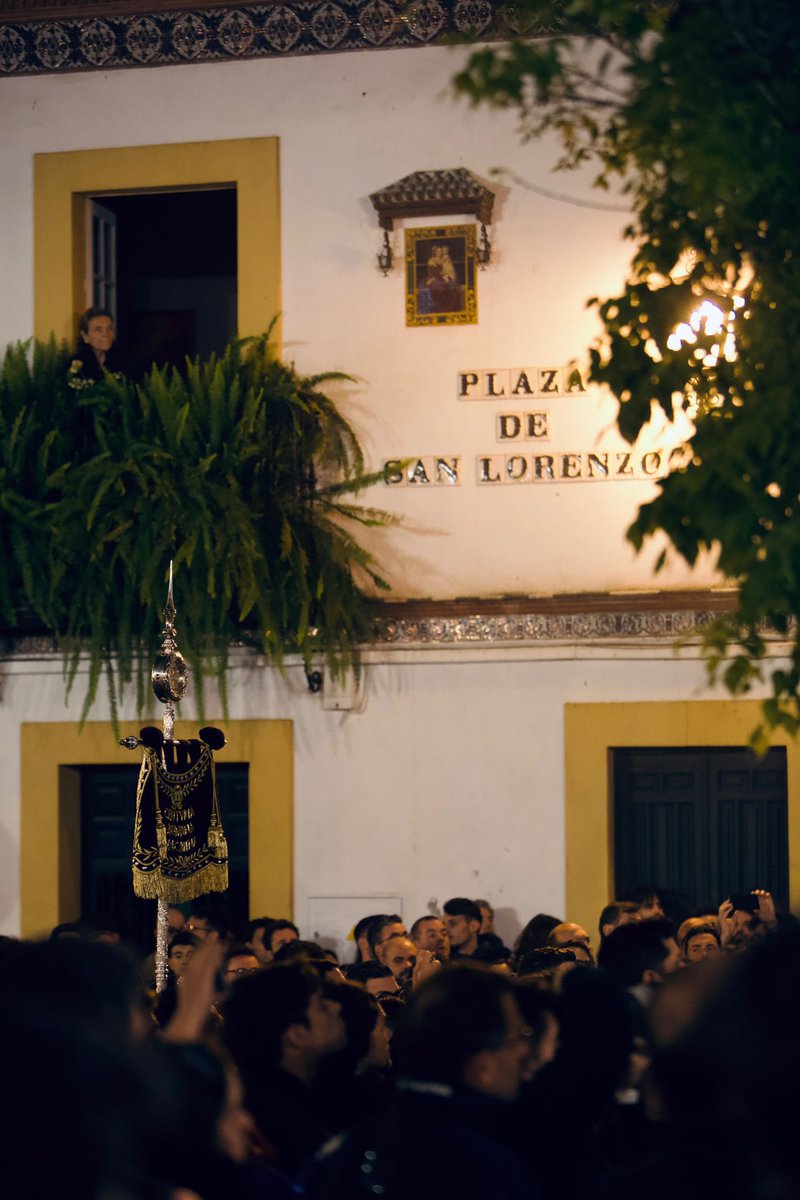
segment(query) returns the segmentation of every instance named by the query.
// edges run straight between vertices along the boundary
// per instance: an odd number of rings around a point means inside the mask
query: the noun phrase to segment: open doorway
[[[160,191],[87,197],[87,253],[87,305],[100,304],[114,311],[121,354],[134,378],[153,364],[183,366],[185,358],[220,353],[237,332],[237,194],[235,186],[208,189]]]

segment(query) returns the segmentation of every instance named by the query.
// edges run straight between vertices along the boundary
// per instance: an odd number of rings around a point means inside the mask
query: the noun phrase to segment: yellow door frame
[[[760,704],[756,701],[676,702],[565,704],[566,909],[569,920],[582,924],[596,941],[599,912],[614,897],[613,830],[613,794],[610,750],[620,747],[744,746],[760,719]],[[772,744],[786,747],[787,763],[790,904],[794,910],[800,907],[800,744],[783,734],[775,733]]]
[[[87,722],[81,731],[74,723],[50,722],[21,724],[21,924],[23,937],[42,936],[58,923],[78,918],[80,906],[80,822],[79,767],[85,765],[130,765],[135,756],[118,745],[108,722]],[[293,897],[293,728],[290,720],[245,720],[222,722],[227,741],[217,760],[249,763],[249,847],[250,915],[291,915]],[[196,727],[186,720],[176,723],[177,738],[197,737]]]

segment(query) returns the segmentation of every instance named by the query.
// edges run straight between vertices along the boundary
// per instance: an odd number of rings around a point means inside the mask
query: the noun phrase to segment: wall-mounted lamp
[[[489,240],[485,223],[481,225],[481,229],[480,238],[476,247],[476,258],[480,269],[484,270],[491,261],[491,244]]]
[[[370,199],[384,231],[383,245],[376,257],[380,271],[385,277],[391,271],[394,258],[388,234],[394,229],[394,222],[399,219],[424,217],[439,225],[443,216],[473,214],[481,226],[480,239],[476,247],[476,259],[480,268],[484,269],[491,261],[491,247],[486,226],[491,223],[495,193],[466,168],[417,171],[370,195]]]
[[[305,675],[309,692],[316,694],[322,690],[323,686],[323,676],[321,671],[317,670],[309,670],[308,667],[304,666]]]
[[[385,230],[382,248],[377,255],[377,260],[380,271],[385,277],[391,271],[393,264],[393,254],[389,239],[388,231]]]

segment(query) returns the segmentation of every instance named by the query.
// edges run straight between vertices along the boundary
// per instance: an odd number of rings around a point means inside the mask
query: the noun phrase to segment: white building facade
[[[397,902],[409,922],[455,895],[485,896],[497,907],[499,931],[509,938],[539,909],[590,923],[615,889],[609,751],[624,745],[742,745],[757,720],[756,702],[734,704],[708,689],[695,646],[674,650],[675,639],[724,602],[724,585],[707,561],[691,572],[676,561],[654,578],[655,545],[636,557],[624,533],[686,432],[656,425],[631,449],[615,431],[615,399],[586,383],[587,349],[600,330],[586,299],[620,289],[630,253],[623,200],[591,189],[592,173],[552,174],[560,147],[548,138],[522,145],[512,114],[470,109],[452,95],[451,80],[468,51],[418,42],[311,53],[202,60],[138,66],[135,56],[82,70],[15,67],[15,30],[30,49],[48,21],[42,16],[0,32],[7,77],[0,79],[0,262],[0,329],[4,343],[42,333],[47,307],[36,240],[42,157],[82,153],[101,166],[93,191],[104,191],[104,153],[141,164],[149,147],[168,147],[176,164],[187,146],[249,142],[275,157],[272,256],[240,235],[240,333],[257,333],[280,311],[282,353],[303,371],[344,370],[355,382],[335,385],[336,400],[360,434],[370,468],[402,462],[367,499],[399,516],[396,526],[364,535],[392,586],[391,604],[355,694],[309,693],[301,666],[290,662],[283,674],[254,657],[233,653],[228,720],[233,753],[240,722],[279,722],[288,739],[283,806],[257,820],[250,860],[252,908],[290,906],[304,934],[336,938],[357,915]],[[31,933],[74,916],[63,822],[68,796],[33,774],[30,757],[56,747],[51,773],[87,759],[107,737],[107,762],[128,761],[115,745],[101,696],[82,735],[77,730],[83,675],[65,708],[59,659],[10,640],[0,668],[0,723],[7,757],[0,799],[0,931]],[[385,277],[376,269],[382,234],[369,195],[411,173],[466,168],[495,193],[489,267],[477,273],[477,322],[423,326],[406,325],[405,231],[476,223],[472,213],[400,218],[389,236],[396,264]],[[790,747],[789,820],[798,812]],[[75,316],[68,306],[55,330],[67,337]],[[195,37],[210,27],[210,10],[198,9]],[[139,727],[132,700],[122,724]]]

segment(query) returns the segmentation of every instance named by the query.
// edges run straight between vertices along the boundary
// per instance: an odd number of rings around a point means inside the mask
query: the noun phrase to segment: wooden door
[[[107,309],[117,322],[117,214],[90,197],[86,197],[84,210],[85,224],[85,297],[86,307],[98,306]]]
[[[711,748],[622,748],[613,750],[615,888],[618,895],[634,885],[653,882],[666,891],[674,892],[692,909],[716,906],[729,894],[764,887],[772,892],[780,906],[788,907],[788,837],[786,756],[784,748],[772,748],[762,760],[744,747]]]

